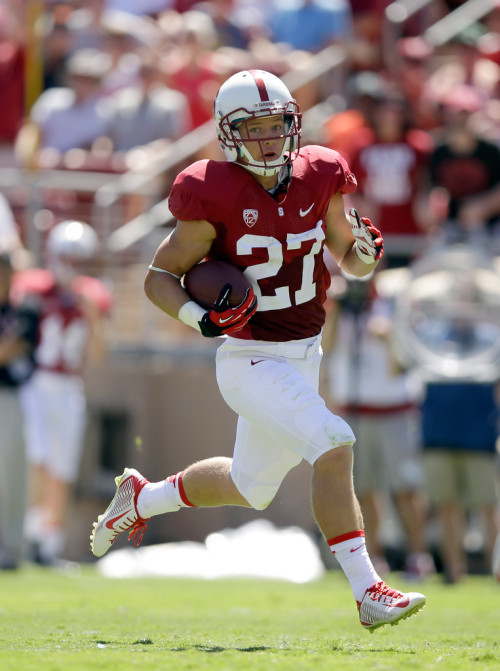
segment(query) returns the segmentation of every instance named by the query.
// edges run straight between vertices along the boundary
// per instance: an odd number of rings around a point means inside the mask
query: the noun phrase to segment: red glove
[[[235,307],[229,307],[229,299],[232,289],[231,284],[225,284],[211,310],[206,312],[199,323],[202,335],[206,337],[216,337],[238,331],[242,329],[256,311],[257,307],[257,301],[253,289],[249,288],[242,303]]]
[[[365,263],[370,264],[382,258],[384,249],[383,237],[380,232],[367,217],[360,218],[356,209],[351,208],[349,212],[349,216],[352,232],[356,240],[356,252],[358,257]]]

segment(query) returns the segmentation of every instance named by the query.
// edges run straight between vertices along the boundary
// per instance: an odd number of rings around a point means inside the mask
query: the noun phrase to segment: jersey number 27
[[[322,250],[325,235],[320,220],[314,229],[298,234],[288,233],[286,243],[281,242],[273,236],[246,234],[237,241],[237,255],[250,255],[255,248],[265,248],[268,252],[268,258],[266,262],[248,267],[244,272],[252,282],[258,302],[258,310],[262,311],[283,309],[292,306],[291,290],[289,286],[277,286],[274,290],[274,296],[263,296],[258,285],[259,280],[276,276],[282,267],[286,251],[299,250],[304,244],[314,241],[309,251],[302,256],[302,275],[300,288],[294,292],[293,303],[297,305],[304,303],[314,298],[316,291],[316,286],[313,280],[316,257]]]

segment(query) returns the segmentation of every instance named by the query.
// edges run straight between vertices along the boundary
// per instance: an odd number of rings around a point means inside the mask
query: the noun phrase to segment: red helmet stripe
[[[258,70],[250,70],[248,71],[254,79],[260,96],[261,102],[270,101],[269,96],[264,80],[257,75]]]

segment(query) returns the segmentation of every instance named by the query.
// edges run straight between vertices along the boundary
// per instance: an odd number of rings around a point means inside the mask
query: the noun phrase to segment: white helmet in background
[[[52,228],[47,238],[47,250],[50,255],[59,256],[64,256],[84,261],[92,258],[97,252],[99,245],[98,237],[94,229],[87,224],[79,221],[71,220],[67,220],[59,223]]]
[[[63,284],[69,284],[78,272],[78,264],[91,260],[97,253],[99,246],[98,236],[92,227],[83,222],[72,220],[65,220],[54,226],[48,234],[46,244],[49,265],[55,274],[57,281]]]
[[[246,70],[231,76],[220,88],[214,102],[214,118],[220,143],[228,161],[237,161],[243,157],[246,161],[240,165],[261,176],[277,175],[282,166],[295,159],[300,146],[301,116],[298,105],[285,85],[277,76],[262,70]],[[253,158],[244,145],[237,128],[239,124],[251,119],[283,114],[285,126],[285,133],[279,136],[269,136],[265,139],[279,138],[285,140],[281,155],[276,159],[259,161]]]

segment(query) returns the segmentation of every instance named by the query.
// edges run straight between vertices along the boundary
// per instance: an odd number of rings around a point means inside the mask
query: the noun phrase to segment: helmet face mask
[[[214,103],[214,117],[218,133],[218,137],[227,160],[236,161],[250,171],[262,176],[271,176],[277,174],[282,167],[296,158],[300,146],[301,116],[298,105],[282,81],[270,73],[259,70],[242,71],[231,77],[221,86]],[[282,132],[255,139],[249,137],[248,125],[251,120],[264,119],[281,115],[284,127]],[[278,156],[265,157],[265,143],[269,140],[282,140],[282,146]],[[249,141],[259,145],[259,159],[254,158],[246,145]]]

